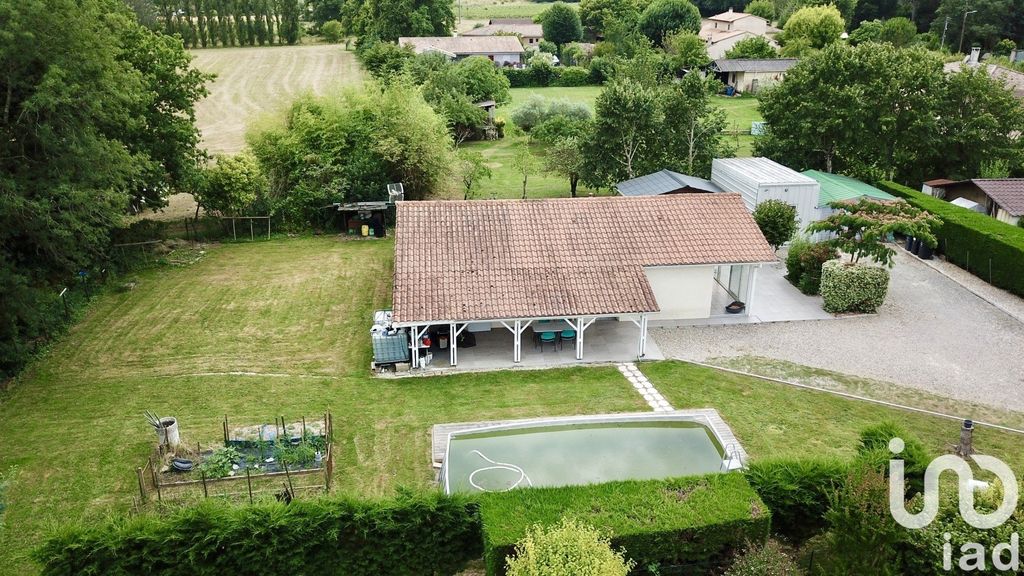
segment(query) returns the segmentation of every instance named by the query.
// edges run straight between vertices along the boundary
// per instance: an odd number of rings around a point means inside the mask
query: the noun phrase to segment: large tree
[[[544,39],[554,43],[557,48],[560,59],[562,47],[566,44],[582,40],[583,30],[579,14],[576,9],[562,2],[556,2],[542,14],[541,19]]]
[[[588,34],[593,37],[605,34],[609,26],[616,23],[631,26],[635,25],[640,13],[640,9],[636,0],[581,0],[579,6],[581,21]]]
[[[833,45],[804,60],[788,72],[785,80],[760,95],[760,108],[768,127],[766,135],[755,142],[755,151],[801,170],[810,168],[849,173],[867,179],[890,178],[913,184],[938,176],[976,177],[983,159],[1006,160],[1019,166],[1018,145],[1013,136],[1022,129],[1020,108],[1006,88],[982,73],[944,75],[941,58],[920,48],[898,49],[889,44],[869,42],[855,47]]]
[[[0,0],[0,47],[2,107],[0,117],[0,241],[0,374],[18,369],[35,343],[43,340],[59,322],[54,318],[54,294],[79,271],[98,265],[108,247],[109,233],[119,224],[132,198],[159,206],[163,195],[189,180],[196,170],[198,134],[192,122],[193,104],[203,93],[204,76],[188,70],[188,58],[179,41],[142,28],[122,0]]]
[[[674,83],[662,89],[661,101],[664,123],[661,131],[664,135],[663,147],[666,151],[666,165],[689,174],[709,178],[713,158],[730,157],[734,151],[726,142],[723,135],[728,123],[726,112],[712,102],[711,95],[719,91],[722,85],[717,81],[692,72]]]
[[[834,42],[838,41],[845,27],[843,18],[839,10],[835,6],[829,5],[827,6],[810,6],[799,9],[786,21],[783,34],[783,43],[786,48],[792,44],[805,43],[812,48],[819,49]]]
[[[371,37],[392,43],[402,36],[450,36],[455,26],[455,17],[451,0],[348,0],[344,6],[341,20],[348,32],[363,37]]]
[[[730,49],[726,52],[725,57],[732,59],[769,59],[778,57],[778,53],[775,47],[765,38],[761,36],[752,36],[739,41]]]
[[[660,128],[663,122],[663,114],[659,106],[657,89],[628,78],[619,78],[606,85],[596,101],[595,134],[600,136],[590,140],[585,147],[587,166],[584,176],[584,182],[593,187],[609,186],[619,181],[632,178],[661,168]]]
[[[639,29],[657,46],[661,46],[667,34],[677,31],[699,32],[701,25],[701,17],[697,7],[687,0],[654,0],[641,12],[639,20]]]

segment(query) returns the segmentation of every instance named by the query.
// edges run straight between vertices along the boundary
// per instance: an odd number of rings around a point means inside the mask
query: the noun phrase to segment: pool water
[[[491,492],[524,487],[579,485],[629,479],[654,479],[721,472],[724,451],[710,429],[700,423],[691,421],[628,422],[572,424],[455,433],[451,436],[445,466],[445,488],[448,493]]]

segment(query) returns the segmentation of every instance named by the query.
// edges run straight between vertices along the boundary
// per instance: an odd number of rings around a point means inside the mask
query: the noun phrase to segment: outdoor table
[[[544,332],[551,332],[560,333],[564,330],[575,330],[567,321],[561,320],[544,320],[531,323],[530,328],[536,334]]]

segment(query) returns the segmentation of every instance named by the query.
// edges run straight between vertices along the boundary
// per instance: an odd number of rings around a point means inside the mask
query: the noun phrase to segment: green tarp
[[[819,206],[824,206],[836,201],[855,200],[861,197],[869,197],[882,200],[896,200],[896,197],[879,189],[850,177],[813,170],[807,170],[802,173],[820,183]]]

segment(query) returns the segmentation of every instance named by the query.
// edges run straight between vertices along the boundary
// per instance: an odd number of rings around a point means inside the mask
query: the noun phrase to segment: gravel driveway
[[[763,356],[829,370],[901,384],[948,397],[1024,411],[1024,324],[899,249],[887,299],[879,314],[828,320],[759,324],[657,328],[650,331],[665,357],[702,361],[717,357]]]

